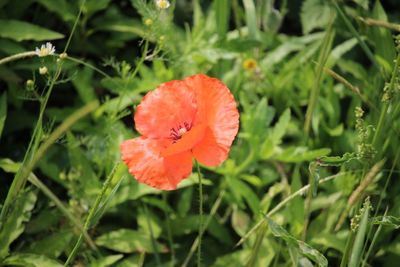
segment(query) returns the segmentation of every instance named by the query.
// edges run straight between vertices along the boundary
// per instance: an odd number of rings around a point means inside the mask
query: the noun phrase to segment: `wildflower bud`
[[[39,72],[42,76],[43,75],[47,74],[48,70],[47,67],[43,66],[45,67],[41,67],[39,68]]]
[[[145,20],[144,23],[146,26],[151,26],[153,24],[153,20],[148,18],[148,19]]]
[[[362,108],[360,107],[356,107],[355,110],[355,114],[356,118],[362,118],[364,114],[364,112]]]
[[[243,68],[249,71],[254,71],[257,67],[257,63],[255,59],[251,58],[244,60],[243,65],[242,63]]]
[[[61,59],[66,59],[68,56],[66,52],[64,52],[60,54],[59,57]]]
[[[166,9],[170,6],[170,2],[167,0],[156,0],[156,4],[159,9]]]
[[[29,91],[33,91],[34,89],[34,81],[30,79],[26,81],[26,89]]]

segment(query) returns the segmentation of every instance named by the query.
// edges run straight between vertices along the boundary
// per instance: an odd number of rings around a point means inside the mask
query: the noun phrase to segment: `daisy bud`
[[[39,72],[42,76],[43,75],[47,74],[48,70],[47,67],[43,66],[45,67],[41,67],[39,68]]]
[[[59,57],[60,59],[64,59],[68,57],[68,56],[66,52],[64,52],[60,54]]]
[[[144,23],[146,26],[151,26],[153,24],[153,20],[148,18],[148,19],[145,20]]]
[[[34,81],[30,79],[26,81],[26,89],[29,91],[33,91],[34,87]]]

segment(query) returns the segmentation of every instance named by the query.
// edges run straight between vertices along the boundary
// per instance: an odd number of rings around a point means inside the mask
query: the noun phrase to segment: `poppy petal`
[[[222,144],[218,144],[210,128],[207,128],[205,132],[204,137],[201,142],[198,143],[192,150],[193,156],[202,164],[211,167],[217,166],[218,165],[225,161],[228,156],[229,151],[230,147]]]
[[[238,131],[239,125],[239,113],[236,107],[236,103],[233,96],[227,87],[220,80],[201,74],[187,77],[184,81],[196,92],[198,112],[194,123],[196,124],[201,122],[206,124],[212,132],[207,134],[207,137],[202,144],[207,144],[207,146],[210,150],[208,154],[209,158],[216,157],[214,162],[218,162],[222,158],[220,154],[223,150],[229,152],[229,149]],[[199,152],[201,144],[197,144],[197,149]],[[205,148],[202,148],[202,153],[206,153]],[[217,147],[213,146],[210,146],[213,142]]]
[[[138,106],[134,118],[137,131],[148,138],[171,138],[171,130],[175,128],[177,130],[185,125],[192,125],[192,123],[196,113],[196,98],[194,90],[190,88],[183,81],[175,80],[162,84],[154,90],[146,94],[146,95]]]
[[[138,138],[130,139],[123,142],[120,146],[122,157],[122,159],[128,167],[131,174],[140,182],[159,189],[166,190],[171,190],[175,189],[180,181],[188,177],[192,170],[192,156],[190,152],[184,152],[163,158],[160,154],[161,150],[165,148],[165,142],[150,139],[143,137]]]

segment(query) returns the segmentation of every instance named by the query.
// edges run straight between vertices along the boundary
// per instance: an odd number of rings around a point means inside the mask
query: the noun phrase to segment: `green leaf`
[[[193,195],[193,187],[189,187],[186,189],[182,191],[184,192],[181,191],[177,205],[177,211],[180,217],[183,217],[187,215],[190,209],[192,201]]]
[[[214,5],[215,13],[219,15],[215,16],[216,20],[217,33],[221,39],[225,38],[226,33],[228,29],[229,24],[230,10],[231,1],[229,0],[217,0],[219,1],[214,1]]]
[[[400,228],[400,219],[399,217],[391,216],[380,216],[373,218],[372,222],[373,224],[377,224],[387,226],[393,227],[396,229]]]
[[[364,243],[365,238],[367,233],[368,225],[368,220],[369,216],[370,206],[369,198],[367,198],[364,203],[361,216],[361,220],[358,227],[357,232],[351,253],[350,259],[349,262],[348,267],[358,267],[361,261],[362,251],[365,244]]]
[[[107,248],[116,251],[124,253],[142,252],[153,253],[155,252],[151,239],[149,235],[145,233],[128,229],[122,229],[114,231],[104,234],[96,239],[96,244]],[[156,244],[156,248],[158,252],[166,252],[166,247],[157,242]]]
[[[250,219],[248,215],[244,212],[236,207],[237,208],[234,208],[231,219],[231,223],[233,228],[238,235],[242,237],[243,236],[244,236],[249,229],[250,223]]]
[[[17,239],[23,232],[25,228],[25,223],[29,220],[31,216],[31,212],[34,207],[37,198],[36,194],[32,191],[27,190],[19,194],[14,201],[11,209],[2,226],[0,233],[0,260],[5,258],[9,252],[9,247],[13,241]]]
[[[389,30],[382,27],[374,27],[371,29],[372,33],[372,39],[374,42],[376,55],[384,59],[387,63],[393,66],[393,59],[395,58],[396,54],[392,33]],[[386,13],[381,4],[379,0],[375,2],[375,4],[372,13],[372,17],[375,19],[385,21],[387,22],[388,20]]]
[[[144,211],[139,213],[137,217],[138,224],[140,228],[138,228],[149,236],[153,235],[153,238],[157,239],[161,234],[162,230],[161,226],[156,215],[152,213],[149,209],[145,209]]]
[[[274,236],[284,240],[287,244],[289,246],[296,249],[300,254],[308,258],[316,263],[320,267],[324,267],[328,266],[328,262],[324,255],[317,250],[313,248],[305,242],[298,240],[288,233],[284,228],[277,224],[272,220],[268,217],[265,217],[266,221],[268,222],[269,228]]]
[[[255,5],[253,0],[243,0],[243,2],[245,10],[247,27],[248,27],[248,33],[250,38],[254,39],[258,39],[259,33],[257,25],[257,17]]]
[[[0,139],[1,137],[4,126],[5,121],[7,116],[7,94],[5,91],[0,98]]]
[[[301,21],[303,28],[303,33],[306,34],[310,33],[313,30],[319,28],[323,28],[328,25],[332,15],[334,14],[334,11],[327,1],[323,0],[307,0],[302,3],[300,18],[301,16]]]
[[[72,22],[76,19],[77,10],[74,10],[71,4],[72,2],[68,2],[65,0],[56,0],[58,1],[50,0],[38,0],[36,1],[45,7],[50,11],[55,13],[65,21],[68,22]]]
[[[292,147],[283,151],[282,153],[275,157],[275,159],[276,159],[283,162],[290,162],[295,163],[299,162],[315,160],[317,158],[328,155],[331,151],[332,150],[328,148],[324,148],[313,150],[309,150],[305,147]]]
[[[60,39],[65,36],[62,34],[27,22],[15,20],[0,20],[0,37],[13,39],[17,41],[30,40],[40,41]]]
[[[0,168],[2,168],[5,172],[12,173],[16,173],[22,164],[15,162],[10,159],[6,158],[2,158],[4,159],[0,159]]]
[[[44,236],[43,239],[37,240],[31,244],[30,248],[23,252],[43,255],[48,257],[55,258],[59,257],[62,252],[66,249],[72,239],[73,235],[72,229],[65,228],[60,231],[55,233]]]
[[[121,254],[116,254],[118,255],[113,255],[101,258],[97,260],[90,262],[91,263],[87,266],[90,267],[105,267],[113,265],[115,263],[120,260],[124,256]]]
[[[291,118],[291,114],[290,109],[286,109],[279,119],[277,123],[275,125],[271,133],[271,137],[273,142],[273,144],[277,145],[281,143],[281,140],[284,135],[285,134]]]
[[[17,266],[30,267],[61,267],[64,265],[62,265],[58,262],[45,256],[36,254],[22,253],[16,253],[7,258],[4,262],[4,264],[9,265]]]
[[[354,153],[346,153],[342,156],[329,156],[331,157],[325,156],[318,158],[318,164],[321,166],[340,166],[343,164],[348,162],[353,159],[356,159]]]
[[[78,93],[81,99],[84,103],[88,103],[96,99],[96,95],[94,89],[92,85],[93,70],[89,68],[85,67],[77,73],[75,78],[71,81],[78,92]]]

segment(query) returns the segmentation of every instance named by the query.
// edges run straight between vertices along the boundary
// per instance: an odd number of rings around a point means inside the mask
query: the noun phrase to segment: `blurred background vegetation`
[[[399,143],[400,139],[399,62],[400,3],[396,0],[346,0],[276,0],[176,0],[166,9],[157,8],[157,0],[94,0],[78,1],[56,0],[0,0],[0,59],[33,50],[49,41],[56,47],[56,54],[45,57],[30,56],[0,64],[0,201],[2,209],[0,220],[0,265],[37,266],[62,266],[64,262],[77,266],[194,266],[198,221],[197,179],[195,173],[181,184],[177,191],[162,192],[136,182],[120,164],[119,143],[136,135],[132,118],[135,108],[144,94],[163,82],[203,72],[223,80],[235,95],[241,115],[240,131],[227,161],[219,168],[203,168],[204,186],[205,231],[203,241],[202,264],[208,266],[396,266],[400,261],[400,240],[397,229],[400,225]],[[79,236],[83,237],[81,246],[76,246]]]

